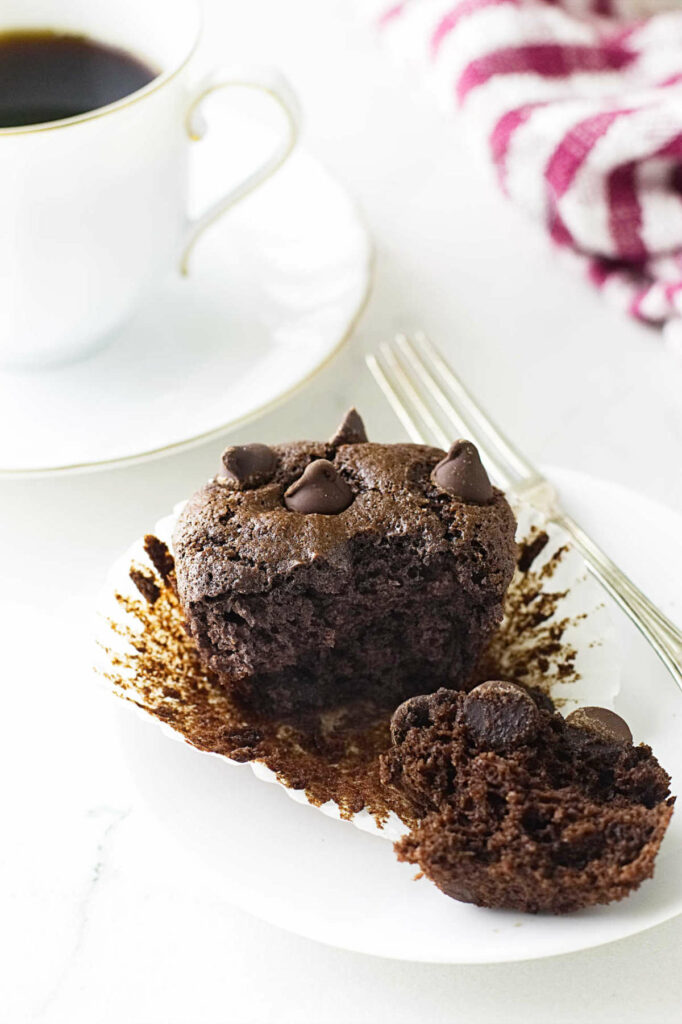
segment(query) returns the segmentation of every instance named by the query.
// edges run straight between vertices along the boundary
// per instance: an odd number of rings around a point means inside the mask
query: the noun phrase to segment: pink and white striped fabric
[[[501,188],[547,230],[553,240],[583,266],[591,281],[636,317],[656,325],[670,326],[678,348],[682,325],[682,0],[460,0],[403,0],[381,10],[375,18],[382,35],[398,54],[421,67],[446,105],[459,108],[490,159]]]

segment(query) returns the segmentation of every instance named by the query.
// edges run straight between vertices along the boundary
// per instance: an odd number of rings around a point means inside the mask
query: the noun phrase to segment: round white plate
[[[331,945],[389,958],[444,963],[487,963],[539,958],[592,947],[637,933],[682,912],[682,822],[676,814],[657,862],[656,877],[624,902],[560,918],[484,910],[448,900],[428,880],[413,881],[414,867],[398,864],[388,844],[320,815],[312,806],[294,806],[277,786],[263,786],[246,765],[236,769],[217,758],[202,757],[184,744],[169,742],[154,723],[143,720],[120,708],[120,737],[142,797],[178,840],[192,847],[198,864],[214,868],[216,895],[278,926]],[[553,472],[568,508],[670,615],[682,620],[679,585],[682,574],[682,520],[672,512],[622,488],[566,471]],[[616,708],[628,719],[636,739],[649,741],[673,779],[673,792],[682,778],[682,696],[631,626],[618,618],[625,672]]]
[[[298,149],[283,169],[207,232],[195,246],[187,279],[176,274],[146,300],[127,327],[108,346],[80,361],[35,372],[0,372],[0,474],[45,473],[108,466],[166,453],[200,442],[264,411],[314,374],[349,336],[370,289],[372,256],[370,240],[351,198],[314,157]],[[196,208],[200,208],[253,165],[270,144],[270,130],[242,119],[234,129],[240,145],[228,147],[218,124],[196,148]]]

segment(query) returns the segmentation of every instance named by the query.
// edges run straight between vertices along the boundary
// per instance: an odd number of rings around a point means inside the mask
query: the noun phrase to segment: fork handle
[[[565,530],[570,536],[575,546],[581,553],[590,571],[631,620],[652,647],[682,691],[682,631],[669,620],[615,564],[583,530],[572,518],[561,513],[551,517],[551,521]]]

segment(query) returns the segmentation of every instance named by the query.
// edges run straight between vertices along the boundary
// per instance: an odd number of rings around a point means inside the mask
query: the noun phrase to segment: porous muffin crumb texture
[[[395,712],[392,722],[393,747],[382,757],[381,780],[407,797],[418,820],[412,831],[395,846],[400,860],[416,864],[444,893],[460,901],[520,911],[563,913],[624,898],[653,874],[655,858],[673,811],[668,776],[646,745],[635,746],[627,740],[627,726],[612,713],[596,716],[576,715],[573,724],[551,709],[544,696],[493,680],[467,694],[441,689],[435,694],[413,698]]]

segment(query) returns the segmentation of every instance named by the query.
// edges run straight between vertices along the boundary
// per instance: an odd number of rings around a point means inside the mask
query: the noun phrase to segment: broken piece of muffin
[[[559,914],[622,899],[653,874],[655,858],[673,812],[669,777],[645,744],[634,746],[626,722],[605,708],[580,708],[565,719],[549,707],[547,699],[510,682],[488,681],[466,694],[444,689],[408,700],[397,709],[391,721],[393,745],[382,760],[382,780],[409,797],[419,824],[395,845],[399,860],[416,864],[447,896],[479,906]]]
[[[259,713],[284,720],[295,713],[334,708],[359,697],[392,709],[404,698],[423,689],[425,679],[453,688],[463,685],[501,618],[503,600],[515,567],[515,519],[502,492],[492,487],[475,447],[469,441],[457,441],[449,452],[414,444],[368,443],[361,417],[351,409],[329,442],[231,446],[223,454],[221,472],[190,499],[178,522],[173,538],[178,591],[189,629],[202,658],[231,694]]]

